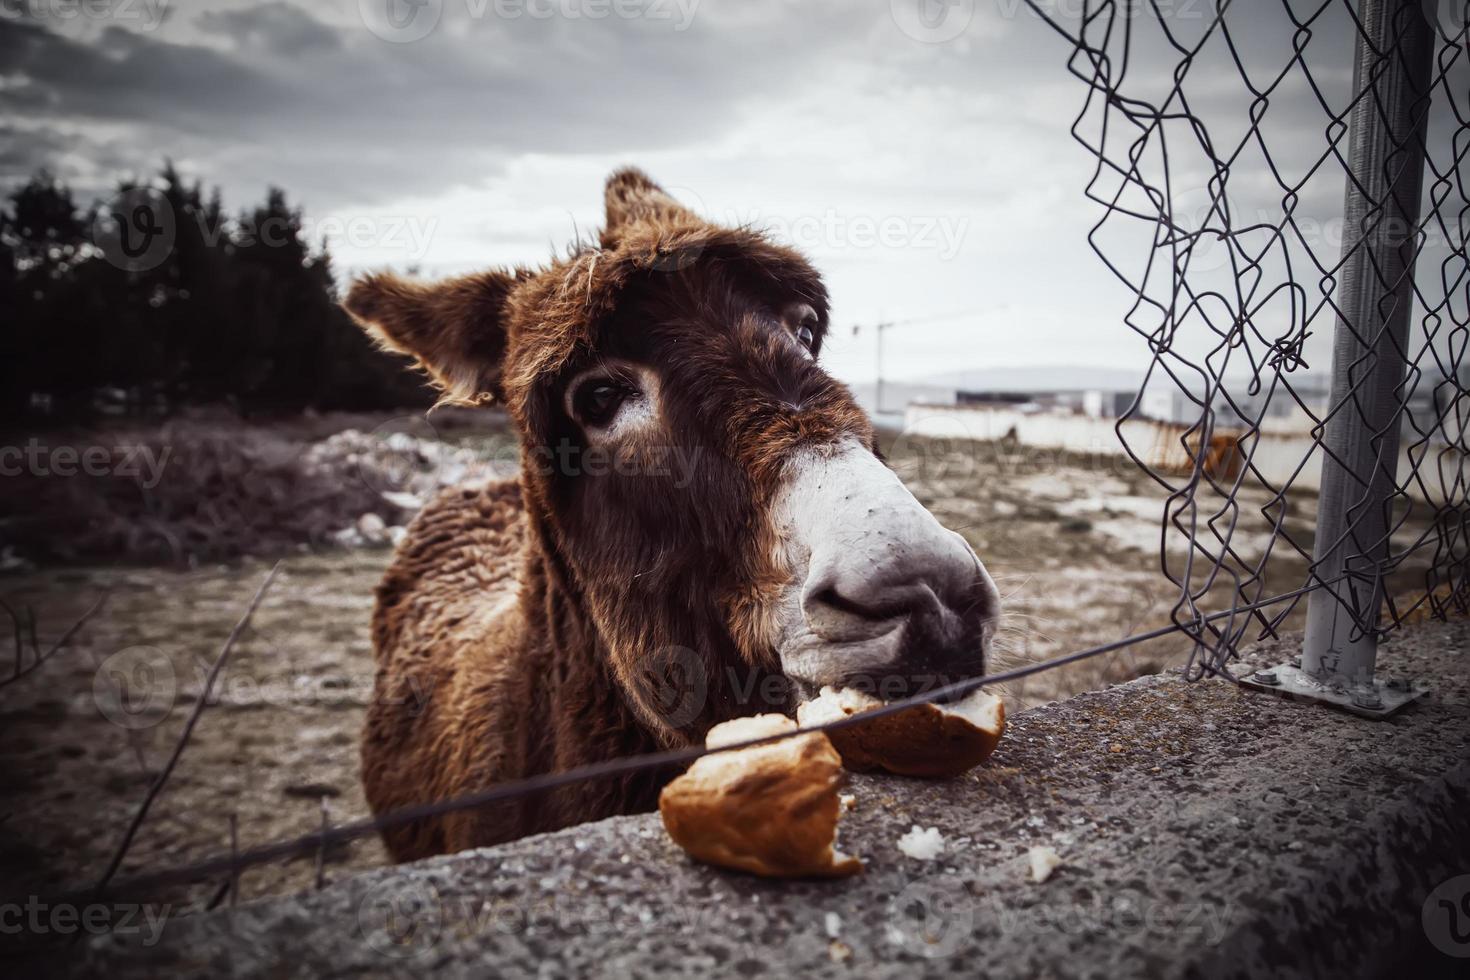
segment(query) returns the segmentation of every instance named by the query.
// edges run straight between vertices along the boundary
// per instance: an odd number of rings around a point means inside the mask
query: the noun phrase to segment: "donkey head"
[[[824,371],[819,358],[829,323],[828,297],[819,276],[800,255],[751,230],[717,227],[689,212],[638,171],[623,170],[606,184],[606,226],[596,247],[583,243],[545,268],[492,271],[423,286],[380,274],[357,281],[345,303],[350,313],[387,347],[413,355],[452,402],[502,401],[520,432],[522,494],[536,558],[592,624],[599,656],[640,717],[667,743],[698,738],[710,723],[739,714],[788,706],[793,695],[827,684],[858,685],[890,698],[981,671],[999,603],[994,584],[967,542],[939,525],[881,461],[872,426],[847,389]],[[677,665],[682,695],[668,704],[669,665]]]

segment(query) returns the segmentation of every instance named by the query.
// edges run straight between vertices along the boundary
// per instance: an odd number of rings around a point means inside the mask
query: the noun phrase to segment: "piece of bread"
[[[957,703],[943,705],[928,703],[827,733],[848,768],[860,771],[879,769],[896,774],[935,778],[954,778],[984,761],[992,753],[1005,728],[1004,703],[1000,698],[978,689]],[[852,689],[839,689],[829,686],[822,688],[818,698],[800,705],[797,714],[801,728],[814,727],[883,706],[881,699]]]
[[[844,778],[840,757],[824,733],[810,733],[755,747],[700,757],[685,773],[667,785],[659,797],[659,811],[669,836],[696,860],[770,877],[842,876],[862,870],[861,861],[834,849],[840,806],[838,791]],[[798,730],[796,724],[786,716],[769,714],[727,721],[709,730],[705,746],[714,748]]]

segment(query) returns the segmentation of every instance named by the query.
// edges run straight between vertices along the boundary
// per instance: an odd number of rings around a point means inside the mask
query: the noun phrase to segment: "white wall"
[[[1100,419],[1078,414],[1028,413],[1007,409],[910,405],[905,415],[904,433],[931,438],[987,441],[1003,439],[1012,434],[1024,445],[1091,455],[1126,456],[1115,419]],[[1289,484],[1298,491],[1316,492],[1320,487],[1322,454],[1309,435],[1299,431],[1287,433],[1262,432],[1241,446],[1262,478],[1276,490]],[[1152,468],[1177,472],[1192,467],[1191,455],[1181,442],[1183,426],[1142,420],[1122,422],[1121,433],[1131,450]],[[1465,482],[1470,482],[1470,460],[1437,446],[1420,467],[1420,480],[1408,488],[1412,496],[1439,505],[1447,499],[1463,498]],[[1408,447],[1401,450],[1398,472],[1402,481],[1411,473]],[[1460,489],[1453,486],[1458,475]]]

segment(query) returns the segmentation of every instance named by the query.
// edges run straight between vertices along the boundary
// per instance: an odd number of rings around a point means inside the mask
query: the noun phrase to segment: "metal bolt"
[[[1376,688],[1371,687],[1357,688],[1352,694],[1352,702],[1354,706],[1367,709],[1382,709],[1383,701]]]
[[[1252,679],[1257,683],[1270,686],[1274,686],[1280,683],[1278,676],[1274,670],[1267,669],[1263,669],[1255,672]]]
[[[1302,665],[1302,656],[1295,656],[1291,658],[1291,665],[1297,669],[1301,669]]]

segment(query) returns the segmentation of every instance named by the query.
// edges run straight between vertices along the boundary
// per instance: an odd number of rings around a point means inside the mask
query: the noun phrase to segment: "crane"
[[[884,376],[883,367],[884,353],[883,336],[886,331],[895,327],[923,324],[964,318],[996,311],[973,309],[942,314],[911,317],[898,320],[883,320],[870,325],[854,324],[852,330],[853,336],[859,336],[863,330],[872,330],[876,339],[876,362],[877,372],[874,401],[874,416],[883,413],[883,394]]]

